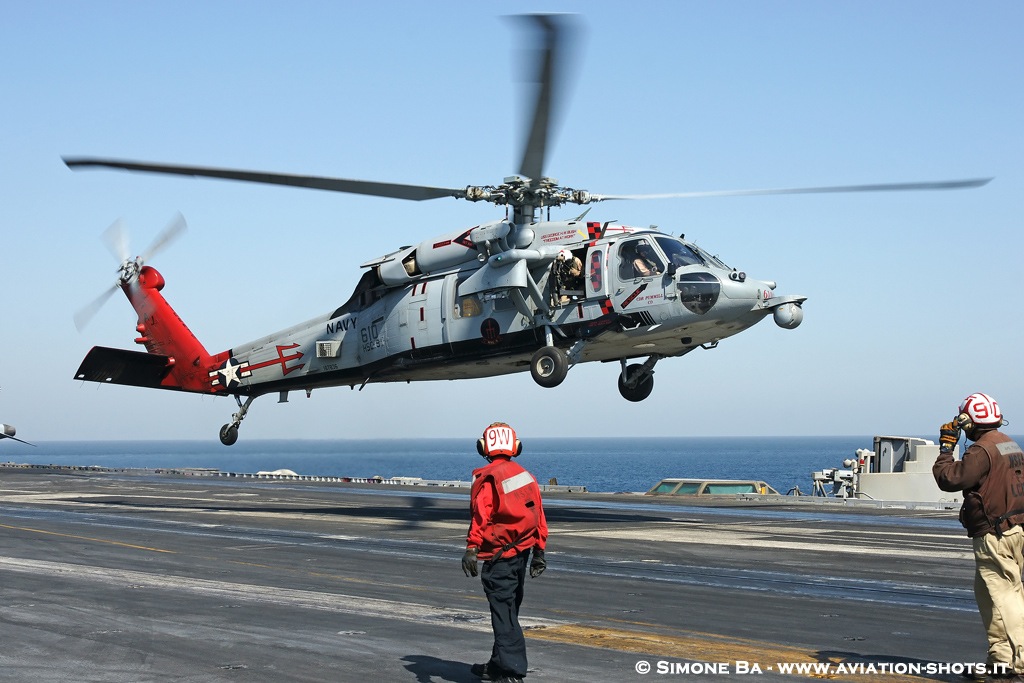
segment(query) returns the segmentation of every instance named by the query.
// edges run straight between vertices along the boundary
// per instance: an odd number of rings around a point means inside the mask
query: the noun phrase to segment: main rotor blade
[[[839,193],[896,191],[943,190],[974,188],[984,186],[994,178],[925,182],[898,183],[796,188],[732,190],[653,194],[615,195],[593,194],[590,201],[623,200],[715,197],[724,196],[744,196],[790,194]]]
[[[73,318],[76,329],[80,332],[84,329],[95,315],[103,306],[111,296],[120,286],[116,284],[102,293],[97,298],[74,314]]]
[[[564,68],[563,56],[567,41],[567,18],[563,15],[529,15],[522,18],[533,20],[539,39],[535,83],[537,87],[532,120],[527,137],[519,173],[535,182],[543,178],[547,144],[555,112],[553,101],[559,94],[559,77]]]
[[[4,434],[0,431],[0,439],[4,439],[4,438],[8,439],[28,445],[35,447],[37,446],[14,436]]]
[[[108,159],[82,157],[63,159],[68,167],[74,169],[80,168],[103,167],[134,171],[201,177],[208,177],[266,184],[292,186],[331,191],[420,201],[445,197],[466,198],[466,188],[459,189],[377,182],[360,180],[296,175],[196,166],[187,166]]]
[[[151,245],[144,251],[140,257],[143,263],[148,262],[150,258],[157,254],[178,237],[187,230],[187,224],[182,214],[179,212],[171,222],[156,237]]]

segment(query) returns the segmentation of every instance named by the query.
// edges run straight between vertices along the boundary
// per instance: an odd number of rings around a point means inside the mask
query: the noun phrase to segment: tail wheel
[[[220,430],[220,439],[223,445],[228,446],[232,445],[238,440],[238,426],[230,424],[224,424]]]
[[[545,346],[537,351],[532,357],[530,368],[532,377],[537,384],[546,388],[552,388],[558,386],[566,377],[568,370],[568,361],[566,353],[562,350],[553,346]]]
[[[620,373],[618,381],[618,389],[623,398],[632,402],[640,402],[647,398],[653,390],[654,382],[653,373],[645,371],[642,364],[631,364],[625,368],[623,373]]]

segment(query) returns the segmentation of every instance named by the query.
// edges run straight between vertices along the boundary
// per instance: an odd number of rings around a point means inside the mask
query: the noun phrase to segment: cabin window
[[[591,249],[588,261],[588,271],[587,286],[590,294],[601,294],[604,290],[604,251],[601,249]]]
[[[753,484],[711,484],[709,483],[704,490],[704,494],[737,494],[758,493]]]
[[[460,297],[457,301],[455,312],[456,317],[463,318],[475,317],[481,315],[482,311],[482,305],[478,295],[473,294],[466,296]]]

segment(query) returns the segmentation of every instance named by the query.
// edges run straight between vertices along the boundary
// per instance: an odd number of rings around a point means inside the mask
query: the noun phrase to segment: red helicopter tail
[[[145,347],[146,352],[97,347],[88,352],[74,378],[87,381],[205,393],[217,393],[211,382],[209,374],[213,367],[227,358],[229,351],[212,357],[161,294],[166,281],[157,270],[149,266],[141,266],[136,277],[120,285],[138,315],[137,331],[141,335],[134,340]]]

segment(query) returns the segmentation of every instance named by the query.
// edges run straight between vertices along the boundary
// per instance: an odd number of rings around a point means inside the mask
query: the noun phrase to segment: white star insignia
[[[226,388],[230,389],[240,384],[240,377],[248,377],[251,373],[247,370],[248,366],[248,362],[238,362],[233,358],[229,358],[225,363],[223,367],[208,374],[213,380],[210,384],[215,385],[223,383]]]

